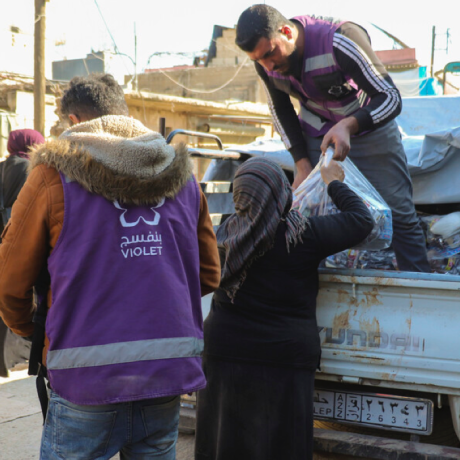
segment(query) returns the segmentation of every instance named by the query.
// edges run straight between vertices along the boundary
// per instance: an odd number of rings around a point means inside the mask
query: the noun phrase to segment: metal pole
[[[433,72],[434,63],[435,47],[436,35],[435,26],[433,26],[432,29],[432,41],[431,58],[431,62],[430,73],[431,77],[434,77],[434,70]]]
[[[164,138],[166,135],[166,120],[164,117],[160,117],[159,120],[159,132]]]
[[[46,90],[45,67],[45,43],[46,21],[46,0],[35,0],[35,9],[34,54],[34,129],[38,131],[43,135],[45,134],[45,102]]]
[[[443,95],[445,95],[446,81],[446,69],[444,66],[443,75]]]

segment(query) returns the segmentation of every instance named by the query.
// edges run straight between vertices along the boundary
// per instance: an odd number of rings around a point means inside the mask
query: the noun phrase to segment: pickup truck
[[[321,370],[316,373],[316,388],[314,405],[316,449],[338,458],[345,454],[368,459],[460,459],[460,303],[460,276],[376,270],[348,269],[320,269],[320,289],[317,301],[317,318],[322,347]],[[250,156],[242,151],[206,151],[202,149],[191,149],[191,156],[214,159],[212,166],[205,175],[201,186],[207,197],[210,214],[216,229],[234,209],[231,192],[233,175],[238,164]],[[193,431],[194,397],[183,399],[182,428]],[[206,296],[202,302],[204,318],[209,311],[211,296]],[[292,178],[292,172],[285,170],[286,174]]]
[[[317,302],[317,317],[322,346],[321,370],[316,373],[315,416],[315,449],[331,458],[346,458],[427,460],[460,459],[460,280],[460,276],[373,270],[320,269],[320,289]],[[238,164],[249,157],[246,152],[190,148],[190,156],[214,160],[214,174],[206,174],[201,186],[207,197],[212,221],[216,228],[234,210],[232,196],[232,178]],[[14,342],[10,332],[0,329],[0,373],[26,353],[23,342]],[[194,432],[195,396],[184,396],[182,400],[180,429],[185,432]],[[216,137],[208,134],[176,130],[168,136],[169,143],[176,134]],[[203,318],[209,311],[212,294],[202,300]],[[286,170],[287,177],[292,179],[292,171]],[[222,150],[220,139],[216,140]]]
[[[379,436],[385,437],[395,432],[407,434],[410,441],[434,442],[459,447],[460,429],[460,338],[457,327],[460,316],[460,276],[367,270],[321,270],[317,310],[318,326],[322,344],[321,371],[316,374],[315,418],[353,426],[365,426],[380,430]],[[456,455],[460,459],[460,449]]]

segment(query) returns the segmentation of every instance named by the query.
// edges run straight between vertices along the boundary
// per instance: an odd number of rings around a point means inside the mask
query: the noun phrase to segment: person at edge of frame
[[[110,74],[93,74],[86,77],[75,77],[61,99],[61,113],[73,123],[59,138],[39,147],[31,157],[31,172],[17,199],[0,248],[0,312],[6,324],[18,335],[31,336],[34,331],[32,289],[46,266],[51,282],[44,298],[48,303],[45,343],[43,353],[50,385],[50,399],[42,436],[40,459],[110,459],[120,451],[120,459],[143,459],[174,460],[178,433],[180,395],[200,390],[206,383],[201,360],[203,345],[201,297],[215,290],[219,285],[220,267],[216,241],[205,198],[192,173],[192,165],[185,145],[167,145],[163,137],[129,116],[123,90]]]

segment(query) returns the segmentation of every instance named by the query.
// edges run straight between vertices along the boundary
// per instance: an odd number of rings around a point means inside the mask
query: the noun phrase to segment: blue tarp
[[[396,120],[400,128],[403,142],[414,187],[414,203],[419,204],[452,203],[460,203],[460,96],[429,96],[427,97],[403,98],[403,107],[402,112]],[[236,151],[257,156],[261,155],[274,160],[287,170],[293,170],[294,166],[292,158],[280,140],[272,139],[263,139],[244,146],[236,146],[227,150]],[[205,175],[204,180],[216,179],[214,175],[220,167],[214,162]],[[237,165],[232,165],[233,171]]]
[[[401,113],[396,120],[404,133],[409,136],[423,136],[427,134],[457,127],[460,127],[460,96],[427,96],[423,97],[403,98],[403,107]]]
[[[402,132],[403,142],[414,187],[414,200],[415,204],[460,203],[460,96],[435,96],[433,97],[403,98],[403,112],[396,120]]]

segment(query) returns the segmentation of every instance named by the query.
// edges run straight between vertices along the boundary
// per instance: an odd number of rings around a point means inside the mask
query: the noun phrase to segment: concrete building
[[[138,76],[139,82],[139,87],[145,90],[166,94],[215,101],[225,101],[230,100],[266,103],[265,91],[254,69],[254,65],[235,44],[236,32],[234,28],[229,28],[215,25],[206,61],[204,67],[196,67],[160,69],[152,69]],[[381,43],[376,52],[389,72],[403,97],[433,95],[440,91],[440,81],[442,77],[438,72],[433,79],[427,75],[426,67],[421,67],[417,61],[414,49],[405,44],[388,32],[372,24],[365,25],[373,41]],[[298,106],[297,102],[293,103]]]
[[[235,29],[215,25],[206,61],[204,67],[191,67],[177,69],[173,68],[165,69],[151,69],[142,74],[138,75],[139,89],[164,94],[211,101],[248,101],[265,104],[267,101],[263,87],[255,71],[253,63],[246,56],[235,44]]]
[[[0,159],[6,155],[6,145],[9,132],[15,129],[34,128],[34,99],[33,88],[34,84],[33,77],[29,77],[9,72],[0,72]],[[53,134],[53,128],[59,120],[56,110],[56,99],[60,94],[63,86],[58,82],[48,80],[46,85],[45,112],[45,138]]]
[[[235,45],[235,29],[221,26],[215,25],[213,30],[213,34],[210,45],[205,65],[207,67],[215,67],[236,66],[246,61],[247,57],[246,54]]]
[[[179,129],[215,134],[222,140],[224,148],[233,145],[243,145],[251,142],[260,137],[272,137],[274,133],[268,108],[265,104],[247,103],[223,103],[152,93],[133,91],[126,91],[125,95],[130,114],[152,130],[159,131],[161,117],[165,119],[166,137],[174,130]],[[217,144],[211,139],[178,135],[173,139],[173,143],[184,142],[189,146],[213,149],[218,149]],[[194,161],[196,178],[201,179],[209,163],[209,160],[196,159]]]
[[[86,76],[92,73],[103,73],[106,71],[105,58],[104,52],[96,52],[87,54],[86,58],[80,59],[74,59],[55,61],[52,64],[52,75],[54,80],[70,81],[74,76]]]

